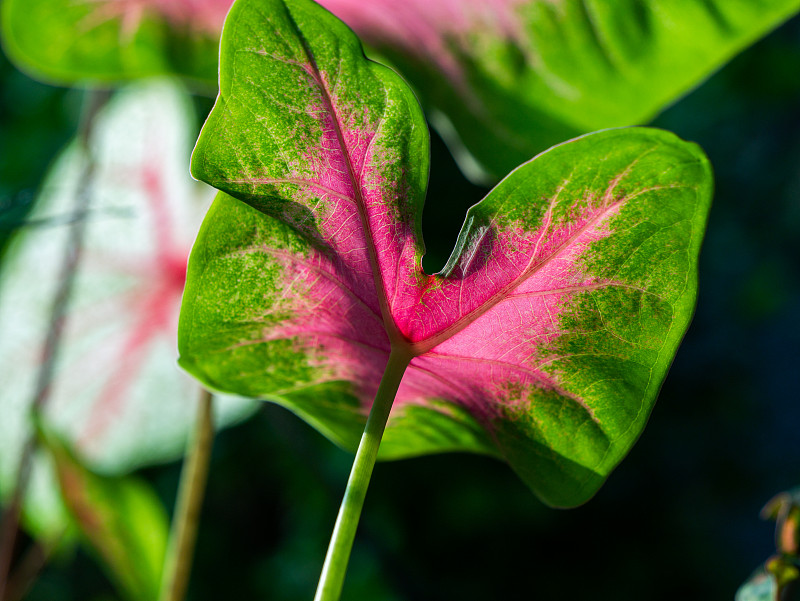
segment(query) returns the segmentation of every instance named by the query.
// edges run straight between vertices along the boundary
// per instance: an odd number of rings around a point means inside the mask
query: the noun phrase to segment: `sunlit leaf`
[[[734,55],[800,9],[800,0],[529,0],[322,0],[320,2],[350,25],[363,40],[398,67],[416,89],[427,108],[435,110],[435,121],[456,150],[462,146],[497,179],[536,153],[579,134],[607,127],[643,124],[710,75]],[[462,153],[462,165],[471,166]]]
[[[319,0],[322,4],[348,23],[378,56],[391,62],[416,89],[437,128],[448,141],[465,172],[478,179],[496,179],[553,144],[601,128],[643,124],[688,92],[739,52],[800,9],[800,0],[460,0]],[[85,80],[111,82],[161,73],[176,73],[212,89],[217,80],[217,44],[223,20],[233,0],[3,0],[3,32],[5,47],[14,61],[38,78],[69,84]]]
[[[443,272],[430,276],[422,271],[421,211],[427,182],[428,140],[424,118],[410,89],[391,71],[364,58],[356,36],[331,14],[309,1],[239,1],[225,24],[221,52],[221,93],[193,153],[193,174],[222,190],[204,223],[191,257],[179,334],[182,365],[213,388],[283,403],[343,446],[354,449],[392,345],[414,356],[401,383],[381,450],[385,458],[451,450],[469,450],[501,456],[550,505],[575,505],[590,497],[638,437],[691,314],[695,296],[696,260],[710,197],[711,177],[703,152],[663,131],[642,129],[604,131],[555,147],[514,171],[468,214],[454,251]]]

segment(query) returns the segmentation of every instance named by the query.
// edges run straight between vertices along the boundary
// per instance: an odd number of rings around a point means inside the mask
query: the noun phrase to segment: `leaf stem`
[[[164,565],[161,590],[159,597],[160,601],[182,601],[185,596],[190,574],[202,503],[207,478],[214,435],[213,414],[213,402],[211,393],[202,388],[195,429],[190,445],[189,455],[186,459],[182,471],[171,534]]]
[[[319,581],[314,601],[338,601],[340,596],[352,547],[366,494],[384,430],[402,377],[412,357],[405,349],[393,348],[390,355],[363,432],[351,471],[344,496],[334,528]]]

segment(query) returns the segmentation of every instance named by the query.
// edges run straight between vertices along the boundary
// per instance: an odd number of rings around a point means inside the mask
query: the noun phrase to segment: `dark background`
[[[800,20],[795,19],[744,53],[654,122],[702,145],[714,165],[717,189],[700,266],[700,288],[698,309],[641,440],[592,501],[569,511],[544,508],[502,462],[470,455],[444,455],[377,465],[342,598],[346,600],[516,600],[731,600],[738,585],[774,550],[771,524],[758,520],[759,509],[773,494],[800,484],[800,119]],[[252,420],[217,436],[189,600],[311,600],[352,459],[287,411],[267,404]],[[0,207],[0,239],[22,217],[50,160],[77,129],[81,93],[38,84],[18,72],[0,55]],[[424,221],[429,252],[428,270],[441,266],[454,242],[466,208],[486,193],[463,179],[441,141],[434,134],[431,185]],[[114,598],[111,586],[91,558],[81,552],[54,560],[28,596],[35,601],[96,601]],[[173,464],[143,471],[169,507],[173,504],[180,466]],[[211,101],[198,100],[208,111]]]

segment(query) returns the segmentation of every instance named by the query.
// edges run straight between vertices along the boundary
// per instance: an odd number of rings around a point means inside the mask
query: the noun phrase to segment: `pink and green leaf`
[[[181,364],[210,387],[282,403],[347,449],[356,446],[391,347],[413,356],[400,386],[380,451],[384,459],[460,449],[503,457],[539,496],[552,505],[575,505],[590,497],[639,436],[692,312],[696,289],[696,262],[711,194],[710,166],[699,148],[661,130],[607,130],[557,146],[519,167],[469,211],[453,254],[441,273],[429,275],[422,270],[423,245],[420,224],[428,167],[427,128],[413,93],[394,72],[364,58],[358,39],[336,18],[310,1],[239,1],[230,12],[222,39],[220,95],[194,151],[193,175],[222,190],[206,218],[190,260],[179,331]]]
[[[408,0],[321,0],[321,4],[348,23],[373,51],[391,62],[414,86],[435,123],[471,176],[498,179],[538,152],[577,135],[602,128],[643,124],[705,79],[729,59],[800,9],[800,0],[615,0]],[[38,77],[68,85],[86,80],[112,82],[161,73],[176,73],[212,88],[217,82],[217,42],[230,0],[3,0],[2,30],[5,49],[16,63]]]

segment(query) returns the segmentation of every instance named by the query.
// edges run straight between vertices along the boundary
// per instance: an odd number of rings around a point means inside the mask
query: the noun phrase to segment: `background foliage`
[[[795,19],[739,57],[655,122],[704,147],[716,169],[717,191],[700,266],[700,292],[697,313],[640,442],[590,504],[565,512],[542,507],[507,467],[489,458],[449,455],[379,465],[374,476],[343,597],[394,600],[521,598],[648,600],[676,598],[731,599],[737,586],[773,549],[772,524],[757,520],[758,509],[768,498],[800,481],[800,403],[800,343],[800,20]],[[221,433],[216,442],[190,597],[194,599],[310,599],[351,459],[283,409],[266,405],[252,421]],[[0,203],[24,208],[50,159],[76,129],[79,93],[39,85],[13,69],[3,57],[0,66]],[[442,265],[460,225],[447,217],[479,200],[485,191],[464,181],[439,139],[434,138],[431,191],[423,222],[429,249],[428,271]],[[58,558],[46,571],[28,598],[51,601],[111,599],[113,589],[92,559],[79,555]],[[142,472],[155,485],[167,507],[172,507],[179,466],[171,465]],[[3,213],[3,233],[17,217]],[[206,113],[211,102],[198,100]]]

